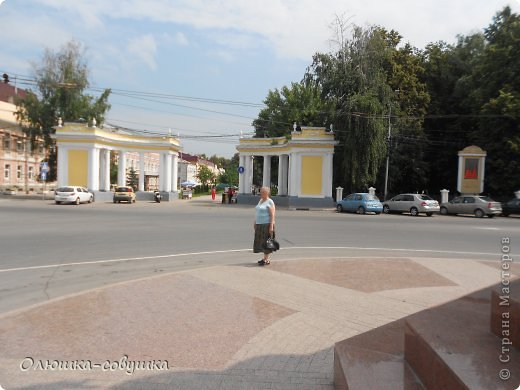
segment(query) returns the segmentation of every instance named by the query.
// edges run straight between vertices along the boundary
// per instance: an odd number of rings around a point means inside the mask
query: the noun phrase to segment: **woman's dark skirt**
[[[256,224],[254,240],[253,252],[258,253],[263,252],[261,253],[267,254],[272,253],[272,250],[265,249],[264,246],[266,241],[269,236],[269,224]],[[274,238],[274,231],[273,236]]]

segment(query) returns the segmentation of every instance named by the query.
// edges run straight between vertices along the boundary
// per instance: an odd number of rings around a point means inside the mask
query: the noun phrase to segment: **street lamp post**
[[[385,176],[384,195],[384,200],[388,199],[387,198],[388,184],[389,164],[390,151],[391,133],[391,106],[390,104],[389,116],[388,125],[387,146],[388,150],[387,149],[386,169]]]
[[[387,140],[388,146],[386,164],[385,180],[384,191],[384,200],[387,200],[388,186],[389,166],[389,162],[391,143],[391,103],[389,107],[388,127],[388,131]],[[399,93],[399,89],[398,89],[393,92]]]

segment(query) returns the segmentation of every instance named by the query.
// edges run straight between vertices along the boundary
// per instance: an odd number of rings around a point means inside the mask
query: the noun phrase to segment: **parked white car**
[[[94,195],[87,189],[82,187],[76,186],[64,186],[66,187],[61,187],[55,190],[55,204],[69,203],[73,203],[77,205],[81,203],[92,203],[94,199]]]

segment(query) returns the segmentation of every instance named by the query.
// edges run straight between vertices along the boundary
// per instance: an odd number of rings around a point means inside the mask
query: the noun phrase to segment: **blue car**
[[[338,202],[336,208],[339,213],[344,211],[351,212],[355,212],[359,214],[364,214],[367,212],[373,212],[376,214],[381,214],[383,208],[382,204],[376,196],[368,193],[354,193],[349,195],[342,200]]]

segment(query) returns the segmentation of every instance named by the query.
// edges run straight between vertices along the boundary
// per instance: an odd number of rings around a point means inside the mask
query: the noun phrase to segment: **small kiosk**
[[[487,153],[479,147],[472,145],[474,146],[469,146],[458,152],[458,165],[457,190],[462,194],[479,194],[483,192],[484,186],[485,160]]]

